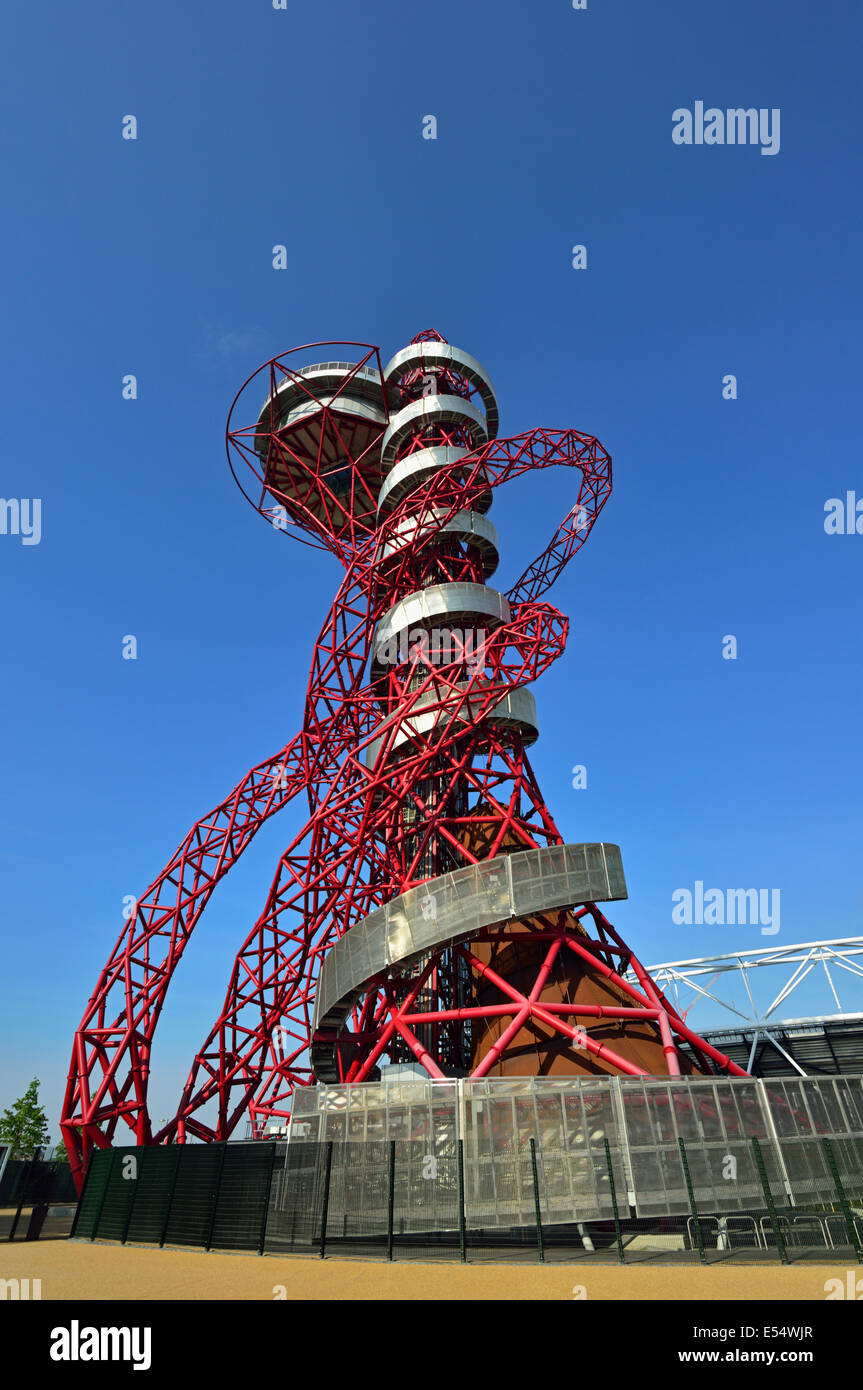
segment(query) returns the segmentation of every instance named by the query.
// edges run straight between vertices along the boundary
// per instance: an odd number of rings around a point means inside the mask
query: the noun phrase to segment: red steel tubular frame
[[[563,843],[519,739],[496,730],[486,717],[504,697],[539,677],[565,649],[569,621],[542,598],[586,539],[611,490],[611,459],[596,438],[576,431],[539,429],[470,447],[403,498],[388,516],[374,519],[368,465],[391,417],[378,349],[368,344],[309,344],[273,359],[245,382],[230,409],[227,437],[228,463],[246,496],[268,521],[284,505],[289,535],[334,553],[346,572],[314,647],[302,729],[277,753],[252,767],[226,799],[194,824],[165,868],[139,898],[92,993],[74,1041],[60,1126],[79,1188],[90,1151],[125,1137],[140,1144],[227,1139],[246,1113],[259,1135],[270,1118],[288,1116],[293,1088],[314,1083],[309,1053],[316,982],[321,959],[334,941],[374,909],[427,878],[420,861],[434,843],[465,864],[492,857],[507,844],[528,848]],[[444,965],[435,951],[400,997],[388,978],[375,978],[351,1018],[355,1056],[342,1070],[345,1081],[362,1081],[397,1038],[432,1076],[444,1073],[415,1030],[458,1027],[471,1017],[512,1019],[473,1075],[485,1075],[527,1018],[566,1036],[625,1075],[641,1070],[589,1036],[579,1019],[647,1017],[659,1025],[669,1073],[679,1074],[678,1047],[684,1042],[703,1069],[746,1074],[687,1027],[594,903],[570,913],[579,921],[589,914],[599,939],[573,934],[550,912],[535,933],[547,946],[528,994],[500,977],[464,943],[454,949],[462,970],[495,986],[501,998],[484,1006],[424,1007],[418,996]],[[528,472],[558,466],[577,470],[580,480],[575,501],[550,541],[507,593],[511,619],[487,636],[481,663],[466,680],[464,662],[431,666],[420,651],[388,677],[391,717],[382,723],[382,683],[367,672],[375,624],[418,581],[431,546],[457,514],[474,508],[488,492]],[[308,799],[309,817],[282,854],[264,909],[239,949],[220,1011],[195,1057],[173,1118],[154,1133],[147,1107],[152,1041],[172,976],[211,894],[265,821],[300,793]],[[269,423],[235,427],[238,402],[263,373],[272,402],[281,383],[290,382],[321,410],[320,452],[305,495],[280,496],[261,473],[262,445],[290,457],[294,472],[309,464],[285,443],[272,408]],[[552,1005],[538,1000],[553,961],[569,949],[628,999],[621,1007]],[[376,434],[354,456],[338,400],[362,368],[381,378],[385,414]],[[331,401],[320,400],[292,363],[313,348],[341,346],[362,352]],[[325,432],[352,466],[350,507],[321,481]],[[419,706],[442,715],[431,734],[412,736],[396,760],[390,754],[403,719]],[[477,800],[482,815],[454,812],[448,795],[456,784]],[[452,578],[472,578],[470,552],[453,558]],[[480,856],[471,846],[469,832],[481,822],[490,840]],[[257,500],[242,487],[242,466],[250,468],[261,491]],[[404,808],[413,808],[423,832],[407,839]],[[633,964],[639,988],[626,983],[612,963]],[[471,396],[470,386],[447,372],[445,389]],[[437,442],[465,445],[457,431],[444,427]],[[382,740],[371,768],[365,754],[375,739]],[[444,342],[432,329],[413,342]],[[435,807],[427,799],[434,780],[441,790]]]

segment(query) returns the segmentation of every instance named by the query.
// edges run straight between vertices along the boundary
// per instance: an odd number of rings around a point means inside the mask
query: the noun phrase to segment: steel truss
[[[314,647],[302,729],[285,747],[256,765],[225,800],[193,826],[166,867],[140,897],[97,983],[75,1037],[61,1124],[73,1171],[80,1182],[90,1149],[109,1146],[126,1129],[137,1144],[226,1139],[247,1111],[257,1134],[271,1117],[286,1116],[295,1087],[312,1085],[313,1008],[320,963],[332,944],[384,903],[450,869],[516,851],[564,844],[524,751],[536,733],[528,687],[564,652],[569,621],[542,598],[584,542],[611,491],[611,459],[597,439],[577,431],[536,429],[511,438],[496,438],[497,409],[490,383],[478,363],[429,330],[382,369],[378,349],[364,344],[311,344],[275,358],[247,380],[232,405],[227,434],[228,461],[247,498],[274,526],[337,557],[346,572]],[[465,1036],[477,1021],[510,1020],[470,1074],[487,1075],[522,1026],[567,1040],[614,1072],[648,1074],[591,1036],[592,1007],[542,1003],[540,990],[559,959],[574,957],[614,991],[603,1016],[652,1022],[670,1075],[692,1066],[744,1075],[741,1069],[692,1031],[593,902],[520,924],[538,950],[532,981],[515,985],[494,970],[487,953],[513,928],[504,922],[473,940],[430,953],[410,972],[371,977],[337,1049],[343,1078],[362,1081],[383,1058],[416,1058],[432,1076],[466,1064]],[[238,951],[221,1009],[195,1057],[174,1116],[156,1132],[146,1108],[152,1041],[170,981],[210,895],[265,821],[302,792],[310,815],[282,855],[263,911]],[[553,467],[577,470],[578,495],[549,543],[503,597],[484,584],[496,560],[494,530],[483,518],[495,489],[528,472]],[[386,622],[422,609],[421,631],[438,633],[445,618],[462,633],[444,660],[416,639],[396,661],[384,662],[378,640]],[[316,347],[361,349],[359,361],[297,365]],[[264,377],[267,400],[252,424],[235,424],[250,387]],[[442,595],[439,618],[428,617],[434,595]]]
[[[859,982],[863,975],[863,935],[737,951],[719,955],[658,964],[648,968],[651,976],[667,990],[685,1018],[696,1004],[709,1001],[729,1017],[705,1030],[710,1037],[729,1039],[738,1034],[749,1045],[748,1068],[752,1069],[760,1042],[769,1045],[785,1059],[791,1072],[807,1075],[797,1058],[783,1047],[783,1036],[790,1030],[823,1034],[828,1024],[859,1027],[863,1013],[843,1007],[838,989],[842,980]],[[789,1016],[786,1003],[806,983],[819,986],[819,1007],[814,1014],[810,1008],[805,1016]],[[772,970],[771,1001],[762,1007],[756,1001],[753,971]],[[742,985],[745,996],[740,1006],[728,996],[735,978]],[[775,978],[781,971],[781,983]],[[722,978],[722,987],[714,984]]]

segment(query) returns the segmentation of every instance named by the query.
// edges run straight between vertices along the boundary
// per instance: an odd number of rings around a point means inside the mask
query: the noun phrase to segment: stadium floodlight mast
[[[489,376],[475,359],[431,330],[420,334],[384,367],[374,345],[328,342],[291,349],[249,376],[232,404],[227,427],[228,462],[244,494],[272,526],[336,556],[346,572],[314,648],[302,729],[282,748],[253,767],[224,801],[193,826],[164,870],[139,899],[95,988],[75,1038],[62,1119],[63,1136],[79,1183],[90,1151],[128,1129],[137,1144],[227,1139],[247,1113],[255,1135],[288,1116],[296,1086],[374,1080],[387,1065],[407,1063],[435,1078],[459,1076],[746,1073],[688,1027],[597,905],[627,896],[619,849],[609,844],[565,845],[525,753],[540,729],[529,687],[564,651],[569,621],[542,597],[585,541],[611,490],[611,459],[597,439],[569,428],[498,438],[498,403]],[[264,910],[239,950],[220,1013],[196,1056],[173,1118],[154,1131],[147,1106],[152,1041],[171,978],[210,895],[264,822],[300,793],[308,799],[309,817],[282,854]],[[558,466],[577,470],[577,498],[550,542],[505,595],[486,583],[498,564],[497,532],[486,516],[495,489],[528,472]]]

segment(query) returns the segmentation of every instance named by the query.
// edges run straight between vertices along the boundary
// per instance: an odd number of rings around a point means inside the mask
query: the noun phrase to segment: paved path
[[[470,1264],[325,1260],[174,1250],[71,1241],[49,1240],[0,1245],[0,1278],[41,1279],[43,1300],[106,1299],[151,1300],[271,1300],[277,1296],[291,1300],[572,1300],[574,1286],[583,1288],[588,1300],[766,1299],[798,1301],[825,1300],[825,1280],[846,1277],[847,1260],[785,1267],[776,1265],[648,1266],[625,1268],[609,1265]],[[855,1277],[863,1275],[862,1267],[854,1265]]]

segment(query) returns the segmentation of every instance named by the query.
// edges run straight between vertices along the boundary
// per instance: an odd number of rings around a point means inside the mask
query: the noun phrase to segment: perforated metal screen
[[[592,1223],[595,1239],[653,1238],[655,1222],[671,1220],[684,1242],[697,1241],[701,1216],[721,1244],[750,1231],[758,1249],[781,1234],[827,1248],[854,1248],[863,1241],[863,1085],[861,1078],[803,1078],[799,1081],[628,1079],[561,1081],[528,1078],[490,1082],[419,1081],[305,1089],[297,1097],[289,1141],[115,1149],[94,1152],[77,1216],[76,1237],[212,1248],[323,1255],[338,1252],[399,1258],[424,1252],[458,1258],[465,1250],[540,1242],[558,1229],[561,1247]]]

